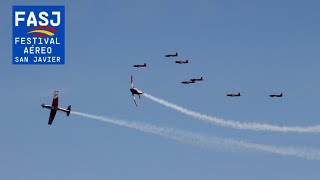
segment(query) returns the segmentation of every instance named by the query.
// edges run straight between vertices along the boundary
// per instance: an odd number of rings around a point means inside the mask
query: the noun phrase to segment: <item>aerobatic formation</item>
[[[52,124],[56,114],[58,110],[59,111],[65,112],[67,116],[69,116],[71,111],[71,105],[69,105],[66,109],[59,107],[58,106],[58,90],[54,91],[54,95],[52,103],[52,105],[47,105],[43,103],[41,106],[44,108],[50,109],[50,114],[48,124],[50,125]],[[134,87],[133,78],[132,74],[131,77],[131,86],[129,89],[133,97],[133,100],[136,107],[138,107],[137,101],[136,100],[135,95],[138,95],[140,100],[141,96],[139,95],[143,94],[143,91],[139,90],[138,88]],[[201,76],[200,78],[192,78],[188,80],[185,80],[180,83],[184,84],[193,84],[199,81],[203,81],[205,79]],[[190,60],[187,59],[183,60],[178,60],[174,62],[177,64],[188,64]],[[147,63],[142,63],[144,64],[134,64],[133,67],[138,68],[145,68],[147,67]],[[167,54],[163,57],[170,58],[174,58],[178,57],[178,52],[174,53],[176,54]],[[232,93],[226,94],[226,96],[231,97],[239,97],[241,96],[240,92],[238,93]],[[279,93],[281,94],[270,94],[269,96],[273,98],[279,98],[283,97],[283,93]]]
[[[195,83],[199,81],[203,81],[204,80],[203,77],[199,77],[201,78],[192,78],[188,80],[185,80],[181,81],[181,85],[182,84],[190,85]],[[226,94],[226,96],[231,97],[240,97],[241,95],[240,91],[239,93],[230,93]],[[189,62],[189,60],[187,59],[185,60],[178,60],[174,62],[177,64],[188,64]],[[279,98],[283,97],[283,93],[279,93],[281,94],[270,94],[269,96],[273,98]],[[178,52],[174,53],[176,54],[167,54],[163,57],[171,58],[174,57],[172,58],[178,57]],[[132,66],[134,67],[140,68],[142,67],[146,67],[146,63],[142,64],[136,64]],[[138,93],[133,93],[133,91],[136,92],[134,89],[138,89],[131,87],[130,92],[131,90],[132,94],[133,96]],[[134,102],[137,107],[137,104],[135,99],[134,97]],[[132,75],[131,77],[131,85],[132,83]],[[141,92],[142,95],[143,91],[137,90]]]

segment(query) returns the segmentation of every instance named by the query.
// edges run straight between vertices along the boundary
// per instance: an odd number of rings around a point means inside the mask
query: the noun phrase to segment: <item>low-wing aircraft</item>
[[[58,91],[54,91],[53,102],[52,100],[52,105],[47,105],[43,103],[41,106],[43,107],[41,108],[46,108],[51,110],[50,113],[48,124],[51,125],[55,117],[57,111],[61,111],[65,112],[67,116],[69,116],[71,111],[71,105],[68,106],[67,109],[62,108],[58,106]]]
[[[238,97],[242,95],[239,93],[237,94],[227,94],[227,96],[234,97]]]
[[[175,61],[175,63],[180,64],[185,64],[189,63],[188,60],[188,59],[184,61]]]
[[[180,83],[185,84],[191,84],[196,82],[194,81],[183,81]]]
[[[283,93],[279,93],[281,94],[272,94],[268,96],[272,97],[283,97]]]
[[[203,81],[203,77],[199,77],[201,78],[195,78],[189,80],[193,81]]]
[[[147,66],[145,62],[144,64],[139,64],[133,65],[133,67],[142,68],[142,67],[146,67]]]
[[[135,95],[136,93],[139,97],[139,100],[141,98],[140,95],[144,93],[140,90],[134,87],[133,82],[133,76],[131,76],[131,86],[130,90],[132,94],[134,102],[137,108],[137,106],[138,106],[136,102],[134,94]]]
[[[166,57],[177,57],[178,55],[177,51],[175,54],[168,54],[164,56]]]

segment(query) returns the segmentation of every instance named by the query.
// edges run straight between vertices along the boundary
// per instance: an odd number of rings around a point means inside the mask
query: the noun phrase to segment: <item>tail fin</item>
[[[145,66],[147,66],[145,62],[144,65]]]
[[[238,93],[239,96],[242,96],[240,95],[242,94]]]
[[[186,62],[187,63],[189,63],[187,59]]]
[[[203,80],[203,77],[199,78],[202,80]]]
[[[68,111],[66,112],[67,116],[69,116],[71,111],[71,106],[70,104],[67,108]]]
[[[178,52],[177,53],[176,51],[175,56],[178,56]]]

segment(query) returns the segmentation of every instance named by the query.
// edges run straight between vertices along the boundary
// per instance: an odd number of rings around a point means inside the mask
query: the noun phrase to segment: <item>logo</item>
[[[55,64],[65,64],[65,51],[64,14],[64,6],[13,6],[13,20],[12,25],[13,29],[12,46],[12,64],[46,64],[50,65]]]
[[[51,27],[45,26],[38,26],[34,28],[31,28],[28,33],[29,34],[31,33],[32,36],[37,36],[43,38],[45,38],[49,36],[54,36],[54,33],[58,31],[57,30]]]

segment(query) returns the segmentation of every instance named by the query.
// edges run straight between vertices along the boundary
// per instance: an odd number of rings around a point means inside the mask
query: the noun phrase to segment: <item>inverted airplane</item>
[[[177,57],[178,55],[177,51],[175,54],[168,54],[164,56],[166,57]]]
[[[142,68],[142,67],[146,67],[147,66],[145,62],[144,64],[139,64],[133,65],[133,67]]]
[[[141,98],[140,95],[144,93],[140,90],[134,87],[133,82],[133,76],[131,76],[131,86],[130,90],[132,94],[134,102],[137,108],[138,106],[136,102],[135,95],[134,97],[135,94],[139,96],[139,100]]]
[[[180,83],[185,84],[192,84],[196,82],[194,81],[183,81]]]
[[[199,77],[201,78],[195,78],[189,80],[193,81],[203,81],[203,77]]]
[[[53,102],[52,100],[52,105],[47,105],[43,103],[41,106],[43,107],[41,108],[46,108],[51,110],[50,113],[48,124],[51,125],[55,117],[57,111],[61,111],[65,112],[67,116],[69,116],[71,111],[71,105],[68,106],[67,109],[62,108],[58,106],[58,91],[54,91]]]
[[[239,92],[238,94],[227,94],[227,96],[233,97],[237,97],[241,96]]]
[[[272,97],[283,97],[283,93],[279,93],[281,94],[272,94],[268,96]]]
[[[188,60],[184,60],[186,61],[175,61],[175,63],[180,64],[185,64],[189,63]]]

